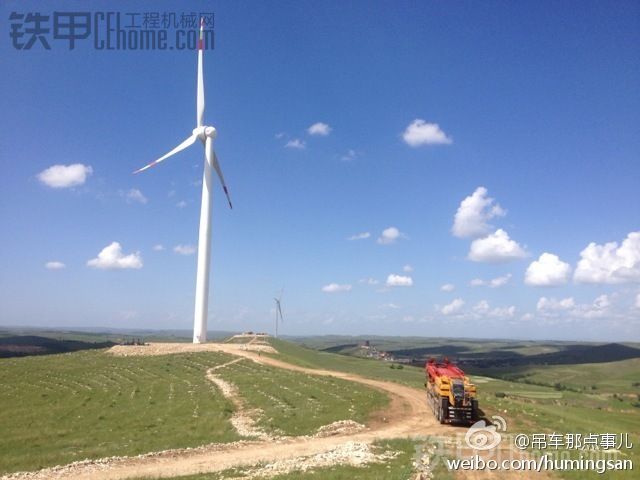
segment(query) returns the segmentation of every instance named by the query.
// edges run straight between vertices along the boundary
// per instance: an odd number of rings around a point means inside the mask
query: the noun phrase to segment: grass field
[[[0,422],[3,434],[0,438],[0,472],[27,470],[89,458],[96,458],[114,455],[131,455],[174,447],[195,446],[211,442],[226,442],[238,439],[229,421],[233,406],[203,377],[206,369],[230,359],[224,354],[179,355],[162,357],[114,357],[101,351],[85,351],[76,353],[0,360]]]
[[[250,408],[258,408],[263,411],[257,425],[269,432],[275,432],[285,435],[300,435],[311,434],[320,427],[341,419],[350,419],[361,423],[365,423],[370,413],[384,407],[388,402],[388,398],[384,393],[350,382],[329,377],[310,376],[272,367],[258,365],[249,361],[241,361],[219,370],[216,374],[238,386],[242,398]]]
[[[205,376],[206,370],[235,358],[224,354],[210,353],[139,357],[114,357],[102,351],[83,351],[66,354],[8,359],[0,359],[0,415],[0,474],[22,470],[31,470],[88,458],[98,458],[116,455],[134,455],[152,451],[239,440],[229,421],[234,408]],[[370,413],[386,403],[386,396],[369,388],[336,379],[324,379],[240,362],[215,372],[238,385],[241,395],[249,405],[265,411],[260,423],[267,431],[289,434],[311,434],[321,425],[344,419],[364,421]]]
[[[613,362],[591,363],[572,365],[548,365],[543,368],[539,366],[533,366],[487,369],[486,373],[501,378],[514,380],[521,382],[552,386],[559,385],[575,391],[587,391],[591,393],[604,393],[635,396],[640,394],[640,358]]]
[[[297,365],[312,368],[322,368],[345,372],[354,373],[371,378],[394,381],[416,387],[421,387],[424,383],[424,371],[419,368],[407,366],[401,369],[390,368],[392,364],[374,359],[366,359],[318,351],[306,348],[293,343],[277,339],[270,339],[270,342],[280,353],[271,355]]]

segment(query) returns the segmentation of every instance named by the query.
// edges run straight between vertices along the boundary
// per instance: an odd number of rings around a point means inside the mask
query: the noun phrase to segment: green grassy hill
[[[484,372],[497,377],[520,382],[552,386],[578,391],[584,390],[593,393],[606,393],[637,396],[640,392],[640,357],[621,361],[562,365],[548,365],[543,368],[537,365],[531,365],[519,367],[489,369]]]
[[[229,421],[235,408],[205,376],[207,369],[230,361],[236,357],[217,353],[201,353],[140,357],[115,357],[102,350],[94,350],[55,355],[0,359],[0,474],[68,463],[87,458],[98,458],[116,455],[133,455],[172,448],[191,447],[211,443],[234,441],[240,439]],[[378,391],[338,379],[318,378],[243,361],[215,371],[224,378],[237,384],[242,398],[252,407],[264,411],[259,423],[267,432],[282,434],[311,434],[321,425],[347,419],[364,422],[372,412],[387,404],[387,397]]]
[[[83,350],[104,348],[109,347],[115,344],[109,341],[91,342],[77,340],[59,339],[30,335],[21,335],[19,336],[4,336],[0,337],[0,358],[5,358],[25,356],[61,353]]]
[[[295,343],[316,350],[349,355],[355,355],[366,340],[379,350],[389,352],[398,358],[413,359],[424,362],[428,357],[441,357],[446,356],[459,363],[475,367],[484,367],[506,365],[510,366],[535,363],[542,364],[566,364],[608,362],[640,357],[640,345],[636,343],[608,343],[586,342],[550,341],[495,340],[411,337],[383,337],[377,336],[367,337],[322,336],[318,337],[292,338]]]
[[[0,474],[66,463],[80,459],[134,454],[240,439],[229,422],[235,407],[204,377],[208,368],[228,362],[234,357],[216,353],[201,353],[145,357],[113,357],[101,349],[71,353],[0,360],[0,422],[3,434],[0,438]],[[485,369],[471,377],[478,387],[481,407],[487,416],[498,414],[506,418],[511,433],[595,433],[630,432],[636,448],[623,453],[637,462],[640,425],[640,409],[637,405],[640,379],[640,358],[612,362],[548,365],[523,365]],[[363,422],[388,400],[383,394],[359,385],[333,378],[321,378],[259,365],[244,360],[215,371],[224,379],[235,383],[248,407],[263,410],[257,424],[268,432],[291,435],[312,433],[320,426],[343,418]],[[336,370],[423,388],[424,369],[405,365],[401,370],[388,362],[313,350],[282,340],[270,339],[280,353],[273,356],[301,366]],[[401,451],[396,459],[359,469],[339,466],[304,474],[297,472],[280,478],[396,478],[383,473],[406,473],[415,443],[400,441],[378,446]],[[521,355],[535,358],[550,352],[551,346],[529,343],[509,346]],[[596,474],[565,472],[556,476],[574,479],[602,478]],[[623,474],[610,474],[606,478],[633,478]],[[490,355],[492,347],[485,345],[477,348]],[[504,353],[504,345],[489,343]],[[448,478],[446,472],[440,470],[438,478]],[[221,478],[215,474],[193,478]]]
[[[420,388],[424,383],[424,371],[420,368],[408,366],[402,369],[390,369],[390,363],[372,359],[366,359],[314,350],[289,342],[277,339],[270,339],[271,343],[278,351],[277,357],[297,365],[312,368],[328,369],[359,374],[366,377],[384,380],[395,381]]]
[[[250,361],[241,361],[215,372],[225,380],[234,383],[239,389],[242,398],[250,408],[258,408],[263,412],[257,424],[268,432],[273,432],[285,435],[303,435],[312,433],[320,427],[342,419],[349,419],[362,423],[366,422],[370,413],[383,408],[388,402],[388,397],[377,391],[349,382],[329,377],[312,376],[272,367],[256,364]]]
[[[0,473],[22,470],[28,470],[90,458],[97,458],[115,455],[130,455],[181,446],[195,446],[213,441],[232,441],[238,439],[229,421],[233,406],[204,379],[204,371],[209,367],[228,361],[229,357],[219,354],[155,357],[114,357],[102,351],[85,351],[66,354],[0,360],[0,423],[3,433],[0,437]]]

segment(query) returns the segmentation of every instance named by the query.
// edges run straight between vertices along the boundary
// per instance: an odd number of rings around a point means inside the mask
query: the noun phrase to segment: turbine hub
[[[198,138],[203,141],[205,140],[205,127],[197,127],[193,129],[192,133],[193,135],[197,135]]]
[[[192,133],[197,136],[200,140],[204,142],[207,137],[214,139],[217,135],[217,132],[215,128],[211,126],[201,126],[193,129]]]

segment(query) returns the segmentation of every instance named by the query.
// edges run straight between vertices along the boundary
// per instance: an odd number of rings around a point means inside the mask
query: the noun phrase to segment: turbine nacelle
[[[215,139],[217,135],[217,130],[212,126],[202,126],[193,128],[192,135],[197,137],[199,139],[204,142],[208,138]]]

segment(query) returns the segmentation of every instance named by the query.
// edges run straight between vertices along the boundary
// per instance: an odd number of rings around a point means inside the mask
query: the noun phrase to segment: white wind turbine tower
[[[203,125],[205,107],[204,86],[203,79],[204,19],[200,19],[200,35],[198,45],[197,87],[197,126],[192,130],[192,135],[168,153],[133,173],[139,173],[158,164],[164,160],[194,144],[198,139],[203,143],[205,151],[205,160],[202,187],[202,193],[198,249],[194,322],[193,343],[201,343],[206,342],[207,332],[207,323],[211,238],[211,205],[212,181],[212,168],[216,170],[229,204],[232,209],[230,197],[216,154],[213,148],[213,141],[216,136],[216,129],[212,126]]]
[[[280,324],[283,320],[283,316],[281,306],[281,302],[283,291],[282,289],[279,296],[279,297],[275,298],[274,296],[274,300],[276,305],[275,310],[275,336],[277,339],[278,335],[278,325],[280,321]]]

